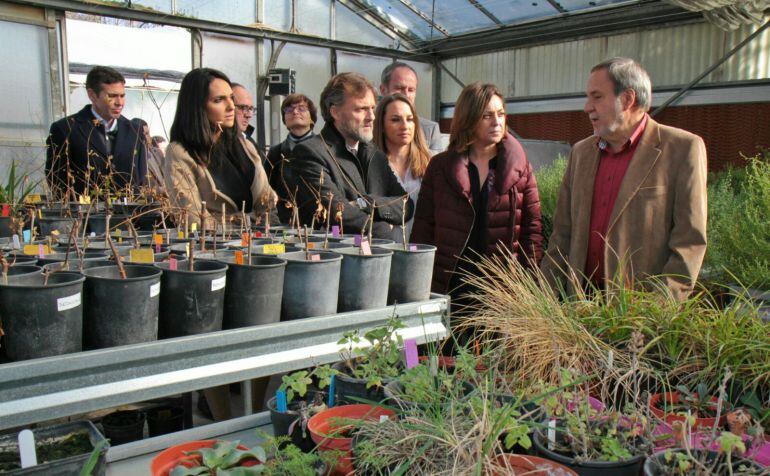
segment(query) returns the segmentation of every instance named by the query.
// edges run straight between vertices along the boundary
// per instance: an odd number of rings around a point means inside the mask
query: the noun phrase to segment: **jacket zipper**
[[[475,209],[471,203],[470,199],[467,199],[473,213],[473,218],[470,229],[468,231],[465,242],[461,250],[460,255],[461,256],[466,248],[475,223],[476,216]],[[456,257],[454,266],[453,270],[450,276],[450,282],[451,278],[455,274],[457,269],[460,257]]]

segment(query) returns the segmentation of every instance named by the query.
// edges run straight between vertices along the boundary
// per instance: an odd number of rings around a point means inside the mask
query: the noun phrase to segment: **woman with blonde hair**
[[[416,110],[406,96],[396,93],[382,98],[375,111],[374,136],[374,141],[377,147],[386,154],[389,164],[400,184],[416,205],[418,198],[422,180],[430,160],[431,155],[422,132]],[[412,230],[413,218],[407,223],[406,237],[408,241]],[[399,229],[394,237],[399,243],[403,238]]]
[[[526,266],[537,266],[542,254],[541,214],[536,180],[521,144],[506,130],[506,112],[504,98],[496,85],[476,83],[464,87],[456,103],[448,150],[433,157],[424,176],[415,217],[412,242],[437,245],[432,287],[433,292],[452,294],[453,302],[468,291],[461,283],[460,273],[478,274],[474,262],[481,256],[488,256],[497,253],[510,253]]]

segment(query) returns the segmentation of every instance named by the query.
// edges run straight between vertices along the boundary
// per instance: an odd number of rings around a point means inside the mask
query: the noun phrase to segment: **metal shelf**
[[[352,312],[218,332],[0,365],[0,430],[165,396],[216,386],[338,361],[341,347],[337,342],[345,331],[355,329],[366,330],[381,326],[394,314],[399,316],[407,327],[399,332],[404,338],[415,338],[419,344],[447,336],[449,300],[447,296],[432,294],[430,300],[393,306],[372,310]]]

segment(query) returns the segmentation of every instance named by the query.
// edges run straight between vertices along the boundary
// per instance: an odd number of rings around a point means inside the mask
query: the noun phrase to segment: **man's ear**
[[[633,107],[638,104],[637,103],[636,91],[629,88],[624,91],[621,96],[621,101],[623,108],[623,110],[627,110]]]
[[[339,112],[336,105],[332,105],[329,109],[329,112],[333,119],[334,119],[335,123],[337,123],[338,119]]]
[[[381,84],[379,87],[380,92],[382,96],[386,96],[388,91],[384,84]]]
[[[87,88],[87,93],[89,100],[93,103],[97,101],[98,99],[98,95],[93,89]]]

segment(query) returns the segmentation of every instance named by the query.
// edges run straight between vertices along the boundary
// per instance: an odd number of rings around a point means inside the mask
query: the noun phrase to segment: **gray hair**
[[[418,77],[416,70],[411,66],[405,63],[401,62],[393,62],[386,66],[383,70],[381,74],[381,84],[387,87],[389,86],[392,75],[395,70],[399,68],[407,68],[415,74],[415,77]]]
[[[618,57],[613,57],[598,64],[591,69],[592,73],[601,69],[606,69],[615,87],[614,91],[616,96],[620,95],[624,90],[631,89],[636,93],[636,102],[638,107],[644,111],[650,110],[652,96],[651,89],[651,80],[646,70],[637,62],[630,58]]]

